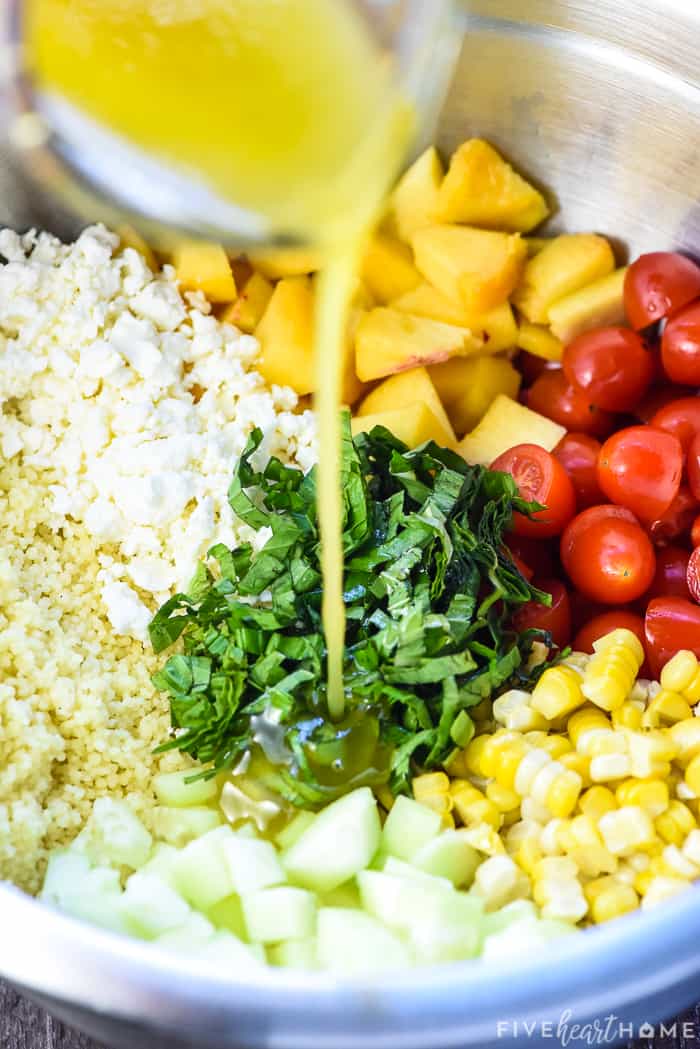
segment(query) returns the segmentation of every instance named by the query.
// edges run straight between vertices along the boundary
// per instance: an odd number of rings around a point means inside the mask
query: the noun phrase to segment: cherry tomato
[[[534,628],[547,631],[551,634],[554,644],[561,648],[569,644],[571,637],[571,616],[568,592],[560,581],[553,579],[536,582],[538,588],[551,594],[552,602],[550,607],[536,602],[529,602],[521,607],[513,617],[513,626],[519,632]]]
[[[700,658],[700,606],[682,598],[675,597],[653,599],[648,606],[645,618],[646,649],[652,672],[657,677],[665,664],[679,649],[689,649]]]
[[[691,526],[690,534],[691,542],[694,547],[700,546],[700,514],[695,517],[695,518]]]
[[[661,517],[653,521],[649,526],[649,532],[654,543],[659,546],[663,546],[676,539],[688,533],[694,518],[698,511],[698,502],[692,494],[687,485],[682,484],[676,496],[668,508]]]
[[[693,496],[700,501],[700,432],[692,438],[687,451],[687,455],[686,466],[688,485]]]
[[[532,518],[516,513],[513,519],[513,529],[518,535],[545,538],[560,534],[575,512],[575,495],[572,483],[563,467],[549,452],[537,445],[531,444],[520,444],[500,455],[492,464],[491,469],[510,473],[514,479],[521,497],[528,501],[541,503],[546,508],[535,513]]]
[[[643,600],[648,601],[656,597],[674,596],[688,598],[689,594],[686,576],[689,557],[689,551],[679,546],[670,545],[658,550],[656,556],[656,568],[653,580]]]
[[[606,611],[607,607],[599,602],[593,601],[590,598],[575,590],[569,592],[573,631],[577,631],[590,620]]]
[[[613,506],[594,506],[580,513],[569,524],[562,535],[560,550],[563,565],[573,585],[585,595],[604,604],[625,604],[638,598],[648,589],[655,573],[655,556],[651,541],[631,512],[625,508]]]
[[[659,384],[653,383],[649,391],[636,406],[632,414],[638,419],[645,423],[649,422],[657,412],[673,401],[687,397],[688,391],[683,387],[660,382]]]
[[[576,389],[569,383],[561,369],[544,371],[529,390],[527,403],[530,408],[560,424],[569,430],[599,435],[608,434],[612,429],[614,420],[609,412],[604,411],[594,404],[584,392]]]
[[[559,367],[558,363],[550,361],[524,350],[520,350],[514,362],[517,368],[523,376],[523,380],[526,385],[530,385],[546,370]]]
[[[640,336],[625,327],[607,327],[584,333],[567,345],[563,354],[563,370],[568,381],[577,389],[582,391],[599,407],[608,411],[623,412],[632,410],[648,388],[652,380],[654,367],[651,353]]]
[[[624,299],[626,314],[633,328],[640,330],[661,319],[674,313],[700,295],[700,268],[685,256],[672,252],[655,252],[642,255],[629,266],[624,282]]]
[[[696,546],[690,555],[687,568],[687,583],[690,594],[695,601],[700,603],[700,548]]]
[[[661,350],[661,358],[665,373],[671,381],[688,385],[700,385],[700,302],[695,302],[680,311],[667,322],[662,335]]]
[[[679,439],[686,452],[695,434],[700,433],[700,397],[691,397],[687,396],[670,402],[656,412],[649,421],[650,425],[673,434]]]
[[[562,465],[571,479],[575,490],[577,506],[579,510],[602,502],[604,498],[598,483],[597,472],[597,464],[601,446],[595,438],[583,433],[569,433],[560,442],[552,452]]]
[[[527,581],[531,581],[534,575],[534,570],[515,553],[509,549],[508,554],[520,573]]]
[[[683,451],[679,440],[670,433],[647,426],[634,426],[619,431],[607,439],[599,453],[597,474],[600,487],[610,501],[629,509],[644,521],[651,522],[662,516],[678,493],[681,481],[683,465]]]
[[[552,553],[551,544],[534,539],[509,533],[506,537],[506,545],[513,556],[519,558],[538,578],[548,578],[555,574],[554,558]]]
[[[577,632],[571,647],[576,651],[593,653],[593,643],[613,630],[623,628],[631,631],[638,637],[642,645],[646,644],[644,619],[639,615],[624,609],[614,609],[594,617]],[[640,669],[640,677],[644,675]]]

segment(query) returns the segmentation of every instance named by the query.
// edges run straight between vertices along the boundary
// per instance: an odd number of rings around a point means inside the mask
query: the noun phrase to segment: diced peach
[[[525,350],[534,355],[550,361],[561,361],[563,353],[563,345],[560,339],[555,336],[548,326],[534,324],[522,319],[519,329],[517,343],[518,348]]]
[[[404,174],[397,184],[390,198],[390,215],[399,238],[408,242],[415,231],[436,221],[435,212],[439,191],[444,175],[443,164],[435,147],[430,147],[424,151]]]
[[[117,232],[120,238],[122,248],[131,248],[139,253],[142,257],[151,271],[155,273],[160,269],[155,255],[151,247],[137,229],[130,225],[124,224],[118,228]]]
[[[508,359],[502,356],[479,356],[470,358],[453,358],[448,362],[428,368],[429,373],[444,405],[455,432],[461,435],[473,429],[481,419],[496,396],[503,394],[511,398],[517,397],[521,381],[521,375]]]
[[[301,276],[282,279],[276,286],[256,331],[262,349],[257,368],[268,383],[289,386],[302,396],[315,390],[314,343],[314,300],[310,278]]]
[[[289,277],[306,275],[317,271],[321,266],[321,259],[320,252],[312,248],[287,248],[283,249],[271,249],[252,253],[249,258],[255,269],[270,280],[277,280]]]
[[[244,332],[251,333],[255,330],[262,317],[273,294],[273,285],[262,274],[254,272],[243,287],[237,300],[225,308],[219,316],[223,322],[232,324]]]
[[[599,327],[622,325],[626,323],[626,317],[624,305],[624,283],[627,267],[623,267],[556,301],[549,309],[549,318],[552,331],[563,343],[567,343],[583,333]]]
[[[513,296],[513,302],[523,315],[532,323],[543,324],[549,322],[549,309],[558,301],[612,272],[615,265],[612,249],[604,237],[594,234],[572,234],[557,236],[527,262],[520,283]]]
[[[213,304],[232,302],[236,298],[237,292],[230,262],[222,246],[218,244],[201,241],[182,241],[175,249],[173,259],[176,275],[182,291],[199,291]]]
[[[357,410],[357,416],[374,416],[387,413],[417,404],[422,404],[429,408],[439,428],[439,434],[433,438],[445,446],[454,446],[456,439],[447,415],[434,385],[427,371],[423,366],[392,376],[382,382],[364,398]]]
[[[427,283],[423,282],[418,287],[393,301],[391,307],[408,313],[467,328],[484,341],[483,352],[494,353],[516,346],[517,326],[510,303],[505,302],[484,313],[471,313]]]
[[[462,355],[478,352],[483,348],[483,342],[468,329],[410,315],[394,309],[379,307],[363,314],[357,327],[355,343],[356,353],[356,372],[361,381],[370,381],[422,365],[442,362],[457,354]]]
[[[519,444],[526,443],[537,444],[549,451],[553,450],[566,433],[566,429],[504,395],[499,395],[492,402],[486,413],[473,431],[467,434],[457,447],[457,451],[470,463],[488,466],[502,453]]]
[[[369,292],[377,303],[384,304],[412,289],[421,282],[421,277],[414,265],[410,249],[398,240],[384,233],[376,233],[368,243],[361,267],[361,278]]]
[[[444,447],[444,431],[430,408],[423,403],[416,402],[401,408],[371,415],[357,416],[352,419],[352,435],[370,431],[376,426],[383,426],[410,448],[415,448],[430,440]]]

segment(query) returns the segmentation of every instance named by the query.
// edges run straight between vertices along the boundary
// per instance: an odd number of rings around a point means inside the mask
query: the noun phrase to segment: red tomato
[[[640,256],[628,269],[624,285],[624,298],[626,314],[633,328],[639,330],[677,311],[700,295],[700,268],[685,256],[672,252],[656,252]]]
[[[659,546],[663,546],[676,539],[688,533],[698,509],[698,503],[690,491],[687,485],[682,484],[676,496],[664,514],[649,525],[649,532],[654,543]]]
[[[662,335],[661,350],[661,357],[664,370],[669,379],[674,382],[689,385],[700,385],[700,302],[695,302],[680,311],[667,322]]]
[[[527,403],[530,408],[551,419],[571,431],[576,431],[598,435],[604,435],[611,431],[614,421],[612,415],[593,404],[586,394],[576,389],[569,383],[561,369],[544,371],[529,390]]]
[[[535,513],[531,519],[517,512],[513,519],[513,528],[517,535],[545,538],[560,534],[575,512],[575,495],[572,483],[563,467],[549,452],[537,445],[531,444],[519,444],[501,455],[491,464],[491,469],[509,473],[513,476],[521,496],[528,501],[541,503],[546,508]]]
[[[509,549],[508,554],[522,576],[528,581],[532,580],[534,573],[533,569],[526,563],[515,553]]]
[[[692,439],[688,447],[686,465],[688,485],[693,496],[700,501],[700,433],[697,433]]]
[[[700,607],[690,601],[676,597],[652,599],[647,609],[645,620],[646,650],[653,674],[657,676],[668,660],[680,649],[689,649],[700,658]]]
[[[592,600],[578,591],[572,590],[569,594],[573,630],[577,631],[591,619],[606,611],[607,606],[601,604]]]
[[[613,630],[623,628],[630,630],[638,637],[641,643],[645,645],[645,636],[644,621],[642,617],[624,609],[612,609],[602,614],[596,616],[577,632],[572,645],[574,650],[589,653],[593,653],[593,643]]]
[[[657,550],[656,561],[656,570],[650,587],[644,597],[645,602],[657,597],[676,596],[686,598],[690,597],[688,589],[686,576],[689,557],[689,552],[680,546],[670,545]]]
[[[700,548],[696,546],[690,555],[687,568],[687,583],[690,594],[695,601],[700,603]]]
[[[651,383],[654,367],[651,353],[640,336],[625,327],[607,327],[584,333],[567,345],[563,354],[563,370],[569,382],[577,389],[581,390],[602,409],[615,412],[631,411],[645,393]]]
[[[634,426],[618,431],[606,440],[599,455],[597,476],[600,488],[612,502],[626,507],[646,522],[650,522],[660,518],[669,507],[679,491],[683,466],[683,451],[679,440],[670,433],[647,426]]]
[[[649,422],[656,413],[673,401],[688,396],[688,390],[682,387],[661,382],[659,384],[653,383],[649,391],[636,406],[632,414],[641,421],[645,423]]]
[[[601,445],[595,438],[583,433],[568,433],[552,452],[562,465],[571,479],[575,490],[577,506],[579,510],[602,502],[604,498],[600,489],[597,476],[597,463]]]
[[[550,632],[555,645],[562,649],[569,644],[571,636],[571,616],[568,592],[559,580],[550,579],[536,582],[538,588],[552,595],[552,603],[550,607],[536,602],[528,602],[515,613],[512,620],[514,628],[519,632],[534,628]]]
[[[700,433],[700,397],[690,397],[686,396],[670,402],[656,412],[649,421],[650,425],[673,434],[679,439],[686,452],[695,434]]]
[[[629,509],[613,506],[594,506],[580,513],[569,524],[562,535],[560,550],[563,565],[572,583],[585,595],[604,604],[625,604],[638,598],[649,588],[655,572],[655,556],[651,542]]]
[[[691,542],[694,547],[700,546],[700,514],[695,517],[695,518],[691,526],[690,534]]]
[[[524,350],[520,350],[517,355],[514,361],[515,365],[522,375],[525,385],[531,385],[541,375],[543,371],[559,367],[558,363],[550,361]]]
[[[539,578],[548,578],[555,574],[554,559],[551,548],[551,543],[509,533],[506,537],[506,545],[510,552],[519,559]]]

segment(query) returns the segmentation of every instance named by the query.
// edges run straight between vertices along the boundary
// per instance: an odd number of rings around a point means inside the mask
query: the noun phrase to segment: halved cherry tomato
[[[700,397],[691,397],[687,396],[670,402],[656,412],[649,421],[650,425],[675,435],[680,441],[686,452],[695,434],[700,433]]]
[[[568,433],[554,449],[553,454],[563,466],[572,481],[575,491],[578,510],[603,502],[604,497],[598,484],[597,471],[597,464],[601,446],[595,438],[587,434],[579,433]]]
[[[644,647],[646,643],[644,619],[639,615],[624,609],[613,609],[593,618],[578,631],[572,643],[572,650],[589,653],[593,653],[593,643],[613,630],[623,628],[629,630],[637,636]],[[644,670],[648,669],[644,665],[640,670],[640,676],[646,676]]]
[[[505,538],[506,545],[509,551],[520,559],[532,572],[536,576],[540,578],[549,578],[555,574],[554,558],[552,552],[551,544],[531,538],[509,533]]]
[[[652,672],[657,677],[663,667],[674,654],[681,649],[689,649],[700,658],[700,606],[682,598],[670,597],[653,599],[648,606],[645,618],[646,649]]]
[[[569,382],[576,388],[582,391],[602,409],[615,412],[631,411],[645,393],[652,381],[654,366],[652,355],[642,339],[637,333],[622,327],[607,327],[581,334],[565,347],[562,363],[564,372]]]
[[[696,546],[690,555],[687,568],[687,583],[690,594],[695,601],[700,603],[700,548]]]
[[[632,414],[642,422],[647,423],[663,408],[670,403],[681,398],[687,397],[688,391],[683,387],[660,382],[659,384],[653,383],[649,391],[636,406]]]
[[[669,545],[658,550],[656,556],[656,568],[653,580],[643,600],[648,601],[656,597],[676,596],[685,598],[689,598],[686,574],[689,557],[689,551],[679,546]]]
[[[661,517],[670,506],[680,487],[683,465],[683,452],[680,442],[674,435],[650,426],[632,426],[619,431],[606,440],[599,454],[597,475],[600,488],[610,500],[629,509],[644,521],[651,522]]]
[[[661,357],[664,370],[669,379],[674,382],[689,385],[700,385],[700,302],[695,302],[681,310],[667,322],[662,335],[661,350]]]
[[[681,484],[678,492],[671,504],[661,517],[655,520],[648,526],[650,535],[655,545],[662,546],[687,534],[698,511],[698,502],[685,484]]]
[[[651,541],[631,512],[623,507],[611,506],[594,506],[580,513],[569,524],[562,535],[560,550],[563,565],[571,581],[581,593],[604,604],[625,604],[638,598],[649,588],[655,572],[655,556]]]
[[[694,547],[700,546],[700,513],[695,518],[691,526],[690,534],[691,542]]]
[[[655,252],[642,255],[629,266],[624,282],[624,299],[626,314],[633,328],[640,330],[661,319],[674,313],[700,295],[700,268],[688,258],[675,252]]]
[[[692,438],[687,451],[687,455],[686,466],[688,485],[693,496],[700,501],[700,432]]]
[[[568,430],[600,435],[605,435],[611,431],[614,423],[613,416],[593,403],[587,395],[570,384],[561,369],[544,370],[529,391],[527,403],[530,408],[560,424]]]
[[[491,464],[491,469],[512,474],[522,499],[541,504],[546,508],[535,513],[532,518],[516,513],[513,518],[513,529],[518,535],[545,538],[560,534],[575,512],[575,495],[572,483],[563,467],[552,455],[540,446],[532,444],[519,444],[501,455]]]
[[[560,581],[553,579],[546,580],[537,581],[535,585],[540,589],[551,594],[552,602],[550,607],[536,602],[529,602],[521,607],[513,616],[513,626],[519,632],[534,628],[547,631],[551,634],[553,641],[560,649],[569,644],[571,637],[571,616],[568,592]]]

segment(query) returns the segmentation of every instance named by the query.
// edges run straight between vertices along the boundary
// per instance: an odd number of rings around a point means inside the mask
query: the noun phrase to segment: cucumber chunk
[[[196,774],[196,770],[190,770],[156,774],[153,779],[153,786],[157,800],[161,805],[178,808],[202,805],[217,798],[218,794],[217,781],[213,778],[206,780],[200,779],[188,783],[187,779]]]
[[[386,853],[404,861],[411,861],[416,853],[440,833],[442,826],[442,819],[439,814],[426,806],[404,796],[398,796],[386,819],[382,836],[382,847]]]
[[[138,872],[130,876],[120,903],[120,911],[131,933],[143,939],[153,939],[160,935],[180,926],[186,921],[190,911],[189,905],[165,880],[154,874]]]
[[[154,832],[159,839],[175,847],[181,847],[221,825],[224,821],[221,815],[217,810],[203,806],[193,806],[189,808],[181,808],[166,806],[159,806],[154,809],[153,818]]]
[[[158,843],[154,848],[150,858],[140,869],[138,873],[154,875],[160,878],[177,891],[177,867],[180,850],[168,844]]]
[[[432,907],[436,899],[447,899],[450,903],[456,896],[455,891],[450,883],[445,880],[444,885],[436,878],[437,885],[433,886],[427,883],[427,879],[417,879],[400,877],[390,873],[365,870],[357,876],[362,904],[366,912],[389,927],[406,933],[415,922],[418,914],[424,912]]]
[[[242,896],[241,900],[248,937],[251,941],[267,944],[287,940],[299,940],[311,937],[315,931],[316,909],[316,899],[313,893],[306,890],[287,886],[283,886],[250,893]]]
[[[290,881],[317,892],[330,892],[368,866],[379,845],[381,834],[380,822],[376,802],[370,788],[362,787],[334,802],[321,812],[286,853],[283,860]]]
[[[274,847],[270,842],[233,833],[222,843],[223,856],[228,864],[234,891],[239,895],[283,884],[288,880]]]
[[[231,895],[217,903],[206,912],[206,917],[216,928],[230,932],[242,940],[246,940],[247,936],[241,901],[239,895]]]
[[[284,851],[288,849],[297,842],[303,833],[312,825],[315,820],[315,814],[309,811],[302,811],[295,815],[292,819],[276,836],[275,840],[277,845],[280,850]]]
[[[307,970],[313,970],[318,968],[316,941],[315,936],[300,940],[287,940],[268,947],[267,954],[269,964],[278,967]]]
[[[233,831],[226,825],[210,831],[187,845],[179,852],[176,868],[176,884],[178,889],[189,903],[198,910],[205,912],[212,906],[235,892],[235,886],[229,864],[224,854],[223,846],[234,837]]]
[[[429,874],[449,879],[452,884],[458,888],[469,886],[473,880],[475,872],[480,862],[478,853],[464,838],[460,831],[448,829],[443,831],[436,837],[418,849],[412,860],[416,867]]]
[[[264,950],[260,945],[253,945],[245,944],[231,933],[224,931],[219,931],[209,940],[196,950],[195,957],[220,965],[224,971],[228,969],[239,970],[244,973],[252,966],[257,967],[266,961]]]
[[[215,933],[214,925],[203,916],[192,910],[183,924],[157,937],[153,942],[165,949],[180,953],[194,953],[214,937]]]
[[[317,951],[320,968],[335,973],[347,975],[363,975],[368,973],[406,968],[412,964],[411,952],[401,939],[368,914],[343,908],[320,908],[317,917]]]
[[[119,872],[113,868],[103,867],[91,868],[87,857],[70,849],[55,851],[50,857],[41,898],[68,914],[104,928],[126,933],[127,927],[120,911],[122,895]]]

